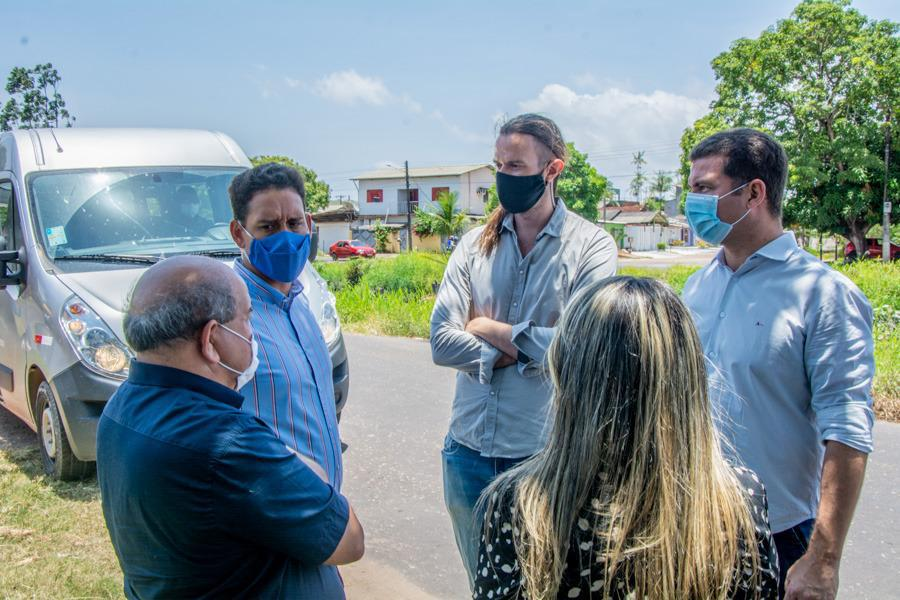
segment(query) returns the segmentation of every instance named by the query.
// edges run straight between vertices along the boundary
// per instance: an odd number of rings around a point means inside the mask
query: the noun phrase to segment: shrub
[[[387,246],[390,235],[390,229],[387,227],[379,220],[373,225],[373,232],[376,242],[376,250],[381,253],[387,252]]]
[[[656,244],[657,249],[662,251],[666,250],[668,246],[667,246],[666,242],[662,241],[657,243],[657,246]]]
[[[366,274],[365,281],[368,286],[375,290],[419,292],[430,291],[432,283],[441,281],[446,264],[446,258],[435,254],[412,253],[399,256],[395,259],[379,261],[373,264]]]

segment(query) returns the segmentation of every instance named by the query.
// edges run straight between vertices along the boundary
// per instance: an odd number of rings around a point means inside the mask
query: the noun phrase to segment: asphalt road
[[[464,598],[469,595],[442,498],[440,449],[447,425],[454,380],[453,371],[432,364],[427,342],[410,339],[346,335],[351,365],[351,395],[341,423],[342,438],[346,444],[344,492],[355,507],[366,531],[367,556],[360,563],[343,569],[349,599],[390,600],[430,598]],[[900,424],[876,423],[876,452],[871,456],[864,490],[850,533],[841,570],[841,598],[870,600],[900,599]],[[35,443],[34,434],[5,410],[0,409],[0,448]]]

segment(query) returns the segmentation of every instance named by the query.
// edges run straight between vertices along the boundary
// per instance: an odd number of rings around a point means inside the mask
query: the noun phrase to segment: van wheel
[[[56,400],[49,384],[45,381],[40,384],[35,397],[37,433],[44,471],[52,478],[66,481],[82,479],[90,475],[93,471],[95,463],[78,460],[73,453],[62,425]]]

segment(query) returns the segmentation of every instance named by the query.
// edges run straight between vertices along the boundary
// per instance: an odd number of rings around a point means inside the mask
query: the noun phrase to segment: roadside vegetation
[[[436,286],[440,283],[447,260],[447,254],[411,253],[388,260],[364,261],[358,260],[336,263],[319,263],[316,268],[328,282],[337,299],[337,308],[345,330],[358,333],[423,338],[429,337],[429,321],[434,302]],[[900,265],[893,263],[887,265],[874,261],[859,261],[849,265],[837,265],[837,269],[854,281],[867,296],[875,312],[874,327],[876,366],[876,378],[874,386],[876,413],[882,419],[900,422]],[[625,267],[620,274],[660,279],[680,293],[687,279],[699,267],[676,266],[666,269]]]

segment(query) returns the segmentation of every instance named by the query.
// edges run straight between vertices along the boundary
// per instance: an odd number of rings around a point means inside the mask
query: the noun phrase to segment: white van
[[[68,129],[17,130],[0,135],[0,404],[36,430],[46,472],[63,480],[82,477],[93,471],[97,423],[106,401],[127,376],[132,353],[124,342],[121,319],[128,294],[146,267],[166,257],[184,254],[206,255],[230,262],[240,255],[227,230],[232,214],[227,188],[233,177],[251,166],[247,156],[231,138],[218,132],[188,130],[105,129]],[[330,350],[338,414],[346,401],[349,385],[348,363],[333,296],[314,268],[306,268],[300,278]]]

